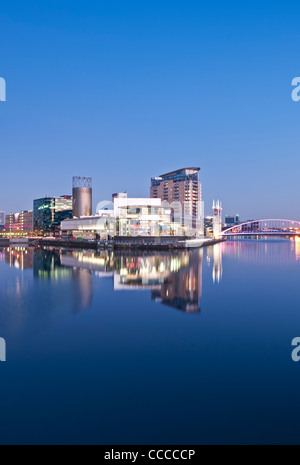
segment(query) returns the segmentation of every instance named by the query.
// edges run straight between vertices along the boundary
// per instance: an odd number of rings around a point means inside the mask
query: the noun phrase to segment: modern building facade
[[[4,229],[6,233],[17,235],[22,235],[30,233],[33,231],[33,212],[25,210],[18,213],[12,212],[5,216],[5,225]]]
[[[123,192],[125,193],[113,194],[113,202],[114,216],[117,217],[120,215],[121,208],[126,207],[143,206],[147,206],[158,207],[162,205],[161,199],[159,198],[155,199],[153,198],[135,198],[127,197],[127,192]]]
[[[88,240],[93,239],[106,240],[115,235],[116,227],[116,221],[114,217],[110,215],[96,215],[94,216],[85,217],[79,218],[73,218],[62,221],[60,228],[62,237],[71,236],[77,239]]]
[[[72,196],[68,195],[65,195],[60,197],[48,197],[37,199],[33,201],[33,225],[34,231],[39,234],[50,233],[58,233],[60,225],[62,221],[68,218],[72,218],[72,206],[73,208]]]
[[[128,198],[127,193],[113,194],[113,202],[98,209],[95,216],[68,219],[62,222],[61,227],[61,235],[66,236],[71,235],[76,238],[89,239],[108,239],[115,236],[163,236],[178,235],[177,224],[172,222],[172,216],[171,209],[162,205],[161,199],[141,198]]]
[[[183,228],[183,233],[187,235],[192,234],[202,234],[203,232],[201,185],[199,178],[199,167],[193,167],[189,168],[184,168],[161,175],[157,177],[151,178],[150,198],[159,198],[166,204],[170,205],[173,211],[173,220],[176,222],[180,221]]]
[[[86,177],[74,176],[73,179],[73,217],[79,218],[81,217],[92,216],[92,177]]]
[[[119,207],[119,212],[117,224],[117,236],[165,236],[176,235],[171,215],[171,209],[161,206],[154,206],[150,204],[146,205],[140,205],[137,203],[134,205]]]

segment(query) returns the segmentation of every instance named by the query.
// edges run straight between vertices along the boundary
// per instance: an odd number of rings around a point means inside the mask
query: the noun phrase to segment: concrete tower
[[[79,218],[85,216],[92,216],[92,177],[81,177],[77,176],[73,178],[73,217]]]

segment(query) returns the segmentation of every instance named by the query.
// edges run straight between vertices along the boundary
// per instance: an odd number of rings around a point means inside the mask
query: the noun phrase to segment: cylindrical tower
[[[86,177],[74,176],[73,179],[73,217],[79,218],[83,216],[92,216],[92,177]]]

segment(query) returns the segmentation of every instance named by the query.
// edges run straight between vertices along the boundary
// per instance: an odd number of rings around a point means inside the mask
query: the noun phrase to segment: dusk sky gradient
[[[267,218],[287,218],[300,220],[299,193],[300,102],[292,102],[292,78],[300,75],[300,2],[278,1],[178,1],[174,0],[106,1],[13,1],[0,3],[0,74],[7,82],[7,102],[0,102],[0,156],[1,161],[0,208],[8,212],[32,208],[32,200],[47,195],[70,194],[73,175],[92,176],[94,209],[98,201],[111,198],[112,192],[128,190],[128,196],[149,196],[150,177],[186,166],[199,166],[206,215],[211,214],[212,199],[221,199],[225,213],[239,213],[242,219]]]

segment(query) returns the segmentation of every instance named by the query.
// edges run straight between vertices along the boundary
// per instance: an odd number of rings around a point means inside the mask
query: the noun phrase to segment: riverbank
[[[0,239],[0,247],[49,246],[66,248],[93,249],[95,250],[100,249],[130,250],[134,249],[139,250],[179,250],[204,247],[205,246],[212,245],[225,240],[224,238],[219,239],[205,238],[190,238],[183,236],[176,236],[171,237],[167,236],[154,237],[144,236],[135,237],[121,236],[116,236],[112,241],[98,241],[94,240],[84,241],[69,240],[57,238],[44,238],[40,237],[34,238],[10,238]]]
[[[156,237],[142,236],[136,237],[120,236],[116,236],[113,240],[104,242],[100,241],[70,241],[58,239],[47,239],[45,238],[32,241],[33,245],[59,246],[60,247],[90,249],[108,249],[122,250],[126,249],[133,250],[131,249],[152,250],[179,250],[193,248],[197,248],[210,245],[224,241],[224,239],[201,238],[197,239],[182,237],[174,237],[164,236]]]

